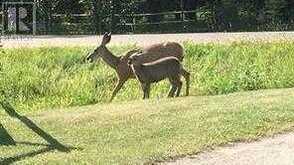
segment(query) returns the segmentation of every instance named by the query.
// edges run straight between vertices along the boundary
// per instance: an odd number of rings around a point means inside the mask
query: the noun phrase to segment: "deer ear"
[[[103,39],[106,39],[104,38],[108,37],[108,33],[107,32],[103,35]]]
[[[109,39],[108,44],[111,40],[111,36],[112,38],[111,33],[109,33],[108,36],[108,41]]]
[[[101,45],[105,45],[104,46],[110,42],[111,38],[111,33],[105,33],[103,37]],[[110,34],[110,35],[109,36],[109,34]]]
[[[108,33],[107,32],[103,35],[102,42],[108,37]]]

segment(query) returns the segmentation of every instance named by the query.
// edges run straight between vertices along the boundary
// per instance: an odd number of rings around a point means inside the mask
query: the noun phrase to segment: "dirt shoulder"
[[[184,41],[191,41],[199,43],[211,43],[209,42],[218,43],[229,43],[237,41],[262,41],[266,42],[280,40],[294,40],[294,32],[248,32],[244,33],[196,33],[174,34],[155,34],[133,35],[135,34],[127,35],[113,35],[111,43],[115,45],[120,44],[136,44],[139,46],[146,46],[151,44],[169,41],[183,42]],[[9,38],[5,37],[2,37],[1,42],[4,47],[14,48],[15,47],[30,47],[53,46],[97,46],[101,40],[101,36],[10,36]]]
[[[184,158],[171,162],[162,163],[162,165],[279,165],[290,165],[294,164],[294,133],[290,133],[288,134],[278,135],[271,138],[267,138],[256,142],[250,143],[240,143],[236,144],[226,147],[221,147],[213,151],[209,152],[205,152],[197,155]]]

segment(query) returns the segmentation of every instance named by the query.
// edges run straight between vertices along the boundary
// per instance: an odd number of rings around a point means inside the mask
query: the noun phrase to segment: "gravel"
[[[263,139],[259,141],[251,143],[240,143],[225,147],[221,147],[209,152],[209,151],[193,156],[187,157],[171,162],[162,163],[161,165],[294,165],[294,133],[290,133],[288,134],[280,135],[270,138]]]
[[[294,32],[246,32],[244,33],[195,33],[173,34],[152,34],[136,35],[132,34],[128,35],[113,35],[112,39],[111,44],[136,44],[139,46],[145,46],[153,44],[168,41],[174,41],[178,42],[189,41],[193,41],[199,43],[229,43],[237,41],[262,41],[264,42],[280,40],[294,40]],[[29,47],[52,46],[96,46],[100,44],[102,36],[54,36],[49,36],[2,36],[1,42],[4,47],[14,48],[15,47]]]

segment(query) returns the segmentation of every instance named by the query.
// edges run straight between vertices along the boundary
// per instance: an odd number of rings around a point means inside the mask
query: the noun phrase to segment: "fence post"
[[[36,9],[36,1],[34,0],[33,5],[33,35],[36,35],[36,26],[37,22],[35,21],[37,21],[36,12],[37,14]]]
[[[101,34],[101,25],[100,14],[101,0],[92,0],[93,10],[94,19],[93,23],[94,21],[94,26],[95,26],[94,28],[95,32],[93,33],[97,34]]]
[[[131,25],[133,33],[133,35],[136,31],[136,18],[137,17],[133,16],[133,24]]]
[[[4,35],[5,29],[5,16],[6,12],[5,11],[5,6],[3,1],[2,6],[2,30],[1,31],[2,35]]]
[[[116,22],[117,24],[115,13],[116,15],[117,5],[117,1],[116,0],[112,0],[111,7],[112,5],[111,12],[111,19],[110,17],[111,20],[110,31],[115,33],[116,31],[115,26],[116,28]]]
[[[182,20],[181,18],[183,29],[183,31],[186,31],[185,24],[185,20],[184,7],[183,0],[181,0],[181,16]]]

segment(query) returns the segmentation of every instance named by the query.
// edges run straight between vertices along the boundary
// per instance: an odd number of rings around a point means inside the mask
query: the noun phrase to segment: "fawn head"
[[[141,65],[140,61],[139,60],[139,54],[135,54],[131,56],[128,58],[128,63],[129,67],[131,65]]]
[[[96,60],[100,57],[109,52],[107,48],[106,49],[106,45],[111,41],[111,33],[105,33],[102,40],[101,44],[94,50],[95,51],[91,53],[87,56],[86,60],[92,62]]]

